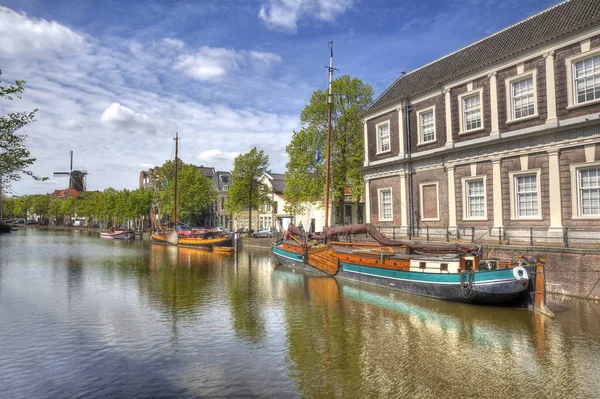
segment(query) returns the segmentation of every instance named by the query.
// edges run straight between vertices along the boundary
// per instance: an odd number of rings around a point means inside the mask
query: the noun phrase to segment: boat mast
[[[328,69],[329,71],[329,83],[328,106],[328,124],[327,145],[326,168],[325,200],[325,220],[324,227],[328,227],[329,217],[329,209],[330,205],[329,201],[330,183],[330,175],[331,141],[331,122],[332,114],[333,98],[332,89],[333,61],[333,41],[328,43],[330,51],[330,61]]]
[[[178,132],[176,132],[175,145],[175,159],[174,190],[174,227],[173,227],[176,231],[177,223],[177,181],[178,159]]]

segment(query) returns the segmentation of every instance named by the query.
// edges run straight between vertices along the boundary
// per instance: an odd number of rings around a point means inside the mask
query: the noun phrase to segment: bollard
[[[446,231],[446,242],[449,242],[449,229],[447,226]]]
[[[429,226],[426,226],[426,240],[429,241]]]
[[[395,226],[392,226],[392,233],[393,239],[397,238],[395,236]]]
[[[471,229],[471,242],[474,243],[475,239],[474,235],[475,233],[475,229],[473,226]]]
[[[564,240],[564,246],[565,248],[569,248],[568,237],[568,228],[565,228],[564,233],[564,237],[563,242]]]

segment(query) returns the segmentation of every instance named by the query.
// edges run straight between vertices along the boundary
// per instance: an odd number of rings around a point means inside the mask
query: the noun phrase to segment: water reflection
[[[312,275],[276,265],[269,251],[247,248],[236,254],[152,245],[147,242],[108,242],[87,234],[73,235],[28,231],[0,241],[0,397],[155,397],[309,397],[313,398],[400,397],[600,397],[596,379],[600,372],[600,304],[566,297],[549,297],[549,305],[557,316],[554,320],[523,310],[462,305],[413,296],[356,283]]]

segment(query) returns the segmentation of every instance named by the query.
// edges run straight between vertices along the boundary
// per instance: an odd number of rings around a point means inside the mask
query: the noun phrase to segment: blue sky
[[[255,146],[269,154],[272,172],[285,172],[285,147],[299,126],[299,114],[314,90],[327,87],[328,40],[335,41],[334,63],[341,73],[354,76],[373,86],[377,97],[404,71],[410,71],[557,3],[553,0],[423,0],[416,2],[373,0],[257,0],[173,1],[91,0],[0,0],[0,66],[3,82],[24,78],[28,82],[22,100],[0,103],[0,113],[38,108],[37,122],[21,132],[28,135],[27,145],[38,160],[32,170],[51,179],[43,183],[25,179],[12,185],[14,195],[44,193],[67,186],[66,178],[52,178],[52,172],[69,168],[69,150],[75,150],[75,167],[88,169],[88,190],[137,188],[139,172],[174,157],[172,138],[177,130],[182,138],[180,152],[183,161],[230,171],[235,156]]]

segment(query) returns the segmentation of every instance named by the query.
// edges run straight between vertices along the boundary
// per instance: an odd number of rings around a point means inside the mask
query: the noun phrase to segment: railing
[[[376,225],[379,231],[393,239],[410,239],[422,241],[453,242],[458,241],[463,242],[512,245],[575,248],[600,248],[600,229],[588,228],[566,228],[553,232],[547,228],[525,227],[503,227],[499,228],[465,227],[452,228],[446,227],[422,227],[413,229],[412,235],[410,230],[405,227]]]

